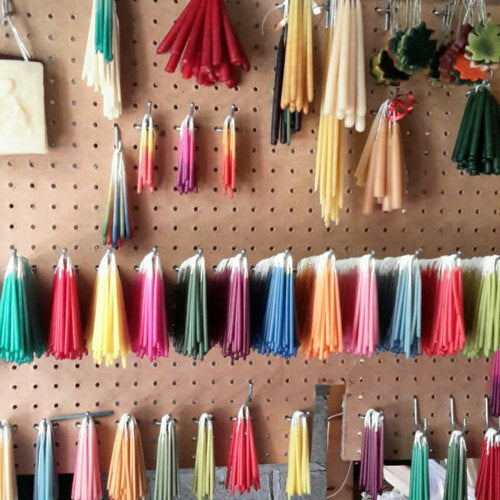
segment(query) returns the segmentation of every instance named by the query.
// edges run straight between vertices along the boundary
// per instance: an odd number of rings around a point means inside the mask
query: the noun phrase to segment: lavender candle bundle
[[[378,494],[382,490],[383,482],[384,446],[384,420],[383,413],[370,408],[367,412],[364,418],[364,425],[362,439],[361,459],[360,482],[360,489],[368,494],[373,498],[377,498]]]

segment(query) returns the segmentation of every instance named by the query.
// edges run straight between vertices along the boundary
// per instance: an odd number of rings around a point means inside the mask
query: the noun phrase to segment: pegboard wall
[[[251,263],[291,246],[295,261],[333,246],[339,258],[359,255],[373,248],[380,257],[422,249],[425,258],[461,248],[465,257],[500,252],[497,236],[499,183],[496,178],[471,178],[457,171],[449,159],[466,100],[464,88],[431,88],[421,74],[399,89],[414,92],[418,102],[412,115],[402,121],[409,179],[404,212],[361,216],[362,193],[351,179],[366,135],[346,133],[345,206],[339,226],[324,230],[313,182],[319,98],[290,147],[269,145],[270,109],[277,34],[272,27],[277,17],[270,18],[261,37],[261,21],[275,0],[228,0],[227,7],[253,67],[232,92],[221,86],[203,88],[163,71],[167,58],[156,56],[155,48],[187,1],[183,0],[117,0],[121,29],[123,116],[119,119],[130,184],[134,185],[139,133],[132,127],[142,119],[149,99],[159,131],[156,171],[159,189],[153,194],[131,195],[136,236],[117,253],[125,291],[130,290],[135,267],[154,244],[159,246],[170,297],[176,277],[174,269],[200,245],[210,267],[244,247]],[[253,412],[260,462],[285,462],[288,424],[283,417],[298,408],[313,407],[315,383],[347,383],[344,458],[359,458],[361,420],[356,417],[372,406],[387,410],[387,459],[409,458],[412,437],[411,396],[419,394],[422,416],[428,416],[434,456],[443,456],[448,436],[448,395],[455,394],[457,417],[469,416],[469,454],[478,456],[483,426],[481,398],[487,390],[487,360],[421,358],[409,361],[384,355],[369,359],[335,355],[328,362],[267,358],[256,354],[234,364],[215,349],[200,363],[174,354],[155,363],[130,358],[128,369],[95,367],[90,360],[57,362],[45,357],[28,366],[0,365],[2,399],[0,415],[18,426],[15,436],[18,473],[33,473],[34,423],[44,417],[78,411],[114,410],[116,415],[130,411],[140,420],[148,468],[153,467],[157,431],[152,420],[169,411],[179,420],[181,467],[192,467],[196,429],[190,420],[206,410],[215,414],[216,463],[225,464],[230,441],[230,418],[244,399],[248,379],[255,381]],[[82,312],[86,312],[97,265],[102,255],[101,236],[113,143],[113,124],[102,117],[101,97],[85,86],[81,73],[91,7],[91,0],[13,1],[16,24],[34,58],[45,63],[46,105],[50,151],[47,156],[23,156],[0,159],[0,260],[6,265],[12,244],[35,265],[45,311],[49,312],[51,273],[63,247],[67,247],[74,263],[78,265]],[[199,193],[181,196],[175,191],[177,134],[173,129],[184,117],[192,100],[196,105]],[[237,107],[238,188],[233,201],[222,196],[219,177],[221,136],[213,130],[222,123],[233,102]],[[383,17],[374,11],[384,0],[363,0],[367,57],[388,38],[383,31]],[[57,429],[59,471],[71,472],[77,436],[73,421]],[[99,432],[104,470],[109,462],[115,426],[113,417],[103,420]],[[391,91],[367,79],[369,109],[375,110]],[[17,56],[14,40],[5,26],[0,31],[2,53]],[[428,2],[422,6],[422,17],[437,29],[440,21],[431,12],[442,3]],[[322,23],[317,19],[315,60],[320,68]],[[500,7],[491,7],[497,20]],[[498,77],[492,87],[500,90]]]

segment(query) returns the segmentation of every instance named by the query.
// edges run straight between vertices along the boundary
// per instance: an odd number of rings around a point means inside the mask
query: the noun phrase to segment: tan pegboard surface
[[[209,267],[243,247],[247,249],[250,263],[291,246],[295,260],[333,246],[339,257],[354,256],[373,248],[380,257],[423,248],[425,258],[461,247],[466,257],[500,251],[496,241],[499,181],[495,178],[470,178],[457,172],[449,159],[465,101],[464,88],[431,89],[421,74],[400,90],[412,90],[418,101],[413,115],[402,122],[410,178],[404,213],[363,217],[360,212],[362,194],[351,179],[365,136],[346,134],[346,163],[345,208],[340,225],[326,232],[322,224],[317,196],[312,190],[318,115],[314,112],[304,120],[302,132],[294,137],[291,147],[269,145],[270,106],[277,35],[272,28],[276,15],[269,20],[261,38],[261,21],[274,1],[227,1],[228,10],[253,66],[236,90],[228,91],[225,87],[203,88],[163,71],[167,58],[155,56],[155,47],[187,1],[183,0],[117,1],[122,33],[122,77],[124,113],[120,120],[130,185],[135,184],[139,134],[132,126],[142,119],[148,99],[154,103],[154,117],[159,127],[157,166],[159,189],[152,195],[131,195],[136,236],[117,253],[125,290],[130,290],[135,266],[153,245],[158,245],[167,276],[169,297],[176,278],[174,269],[199,246],[204,248]],[[387,354],[361,363],[356,357],[338,356],[327,362],[266,358],[255,354],[233,366],[214,349],[205,361],[194,363],[175,354],[155,364],[130,358],[128,369],[95,367],[90,360],[57,362],[44,358],[27,367],[1,366],[1,416],[18,425],[16,457],[19,472],[30,473],[33,469],[34,423],[43,417],[82,410],[113,409],[117,414],[133,410],[141,423],[149,468],[153,465],[157,429],[152,420],[169,411],[180,421],[181,466],[191,466],[195,432],[191,419],[206,410],[216,414],[217,464],[226,463],[230,432],[229,416],[235,414],[251,377],[255,383],[254,414],[259,457],[262,462],[285,462],[288,426],[283,417],[295,409],[313,407],[314,384],[350,380],[345,457],[356,458],[359,445],[357,414],[372,406],[394,408],[395,418],[388,409],[388,422],[402,430],[396,435],[388,429],[387,458],[407,458],[411,441],[408,396],[415,392],[423,399],[435,393],[436,408],[423,406],[422,411],[435,411],[433,448],[443,451],[447,438],[446,405],[440,406],[449,392],[471,394],[470,400],[457,401],[457,412],[469,411],[471,419],[471,454],[479,454],[481,410],[476,401],[487,389],[487,363],[443,360],[394,361]],[[0,263],[5,266],[13,244],[37,266],[36,277],[48,312],[52,268],[63,247],[68,247],[73,262],[78,265],[82,307],[86,312],[97,265],[102,255],[101,232],[113,143],[113,124],[102,117],[101,97],[83,84],[81,74],[91,6],[90,0],[14,1],[15,21],[33,56],[45,64],[47,117],[50,148],[48,156],[0,158]],[[196,102],[199,193],[182,196],[175,192],[177,135],[172,128],[184,118],[190,101]],[[221,136],[213,131],[221,124],[233,103],[237,106],[238,148],[237,192],[233,201],[221,196],[219,175]],[[373,10],[383,1],[364,0],[367,56],[385,41],[382,17]],[[71,472],[78,430],[73,423],[64,423],[57,431],[59,471]],[[100,429],[103,469],[107,468],[114,431],[112,417]],[[375,110],[390,91],[376,86],[367,77],[369,108]],[[5,26],[0,31],[2,53],[16,54],[14,43]],[[430,12],[441,3],[424,3],[422,17],[437,26],[439,21]],[[431,392],[430,366],[441,381]],[[447,380],[451,365],[458,375],[454,382]],[[321,61],[322,44],[318,40],[317,63]],[[359,375],[370,385],[369,390],[359,383]]]

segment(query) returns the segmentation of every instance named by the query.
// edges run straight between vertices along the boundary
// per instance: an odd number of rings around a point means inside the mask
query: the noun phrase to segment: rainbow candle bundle
[[[107,250],[99,265],[96,278],[87,329],[87,348],[92,355],[95,363],[99,364],[104,361],[106,366],[112,365],[117,358],[121,358],[123,367],[126,368],[126,356],[130,351],[130,343],[122,287],[115,255],[112,250]]]
[[[83,341],[76,273],[71,261],[65,249],[64,249],[56,268],[53,283],[52,313],[47,350],[47,355],[52,355],[57,359],[81,359],[87,352]]]
[[[196,442],[196,447],[195,464],[193,474],[193,495],[199,500],[204,500],[208,499],[213,500],[214,496],[215,471],[214,458],[214,438],[212,420],[212,416],[204,412],[200,417],[198,425],[198,430]]]
[[[0,498],[3,500],[17,500],[18,498],[16,473],[15,471],[14,448],[12,439],[11,428],[7,420],[0,420]]]
[[[311,494],[311,488],[309,446],[309,441],[307,419],[306,415],[300,411],[295,411],[292,417],[289,435],[288,463],[287,474],[286,491],[289,499],[296,495],[301,496]]]
[[[27,259],[19,255],[13,250],[6,269],[0,302],[0,358],[7,362],[13,362],[17,364],[28,363],[33,361],[34,356],[39,357],[45,352],[45,341],[42,330],[42,318],[35,281],[32,270]]]
[[[54,431],[52,422],[48,419],[43,419],[39,424],[35,452],[34,490],[33,495],[33,500],[58,500],[58,478],[56,469],[55,454]]]
[[[151,102],[148,102],[148,110],[142,121],[140,143],[137,188],[137,193],[141,193],[144,187],[147,187],[150,193],[153,193],[155,187],[154,180],[154,166],[156,142],[156,133],[154,127],[153,118],[151,112]]]
[[[222,188],[224,196],[227,192],[230,199],[232,199],[236,184],[236,128],[234,116],[234,106],[231,107],[231,112],[224,121],[222,129],[223,138],[222,165],[222,171],[221,175],[222,179]]]
[[[198,192],[195,162],[195,129],[193,113],[194,113],[194,103],[190,107],[190,112],[183,120],[179,128],[178,163],[177,189],[180,194],[184,194],[190,192]]]
[[[168,413],[161,418],[160,431],[158,439],[155,480],[154,500],[171,500],[179,495],[180,490],[179,471],[177,448],[176,423],[174,419]]]
[[[163,273],[157,250],[155,247],[152,252],[146,255],[140,265],[135,279],[133,296],[129,313],[129,321],[130,339],[132,351],[140,358],[147,356],[150,361],[154,361],[159,357],[167,357],[169,352],[169,346],[167,330],[167,318],[163,277]]]

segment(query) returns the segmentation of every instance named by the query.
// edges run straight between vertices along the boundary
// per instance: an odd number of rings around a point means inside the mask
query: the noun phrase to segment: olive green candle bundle
[[[420,431],[416,431],[412,451],[409,500],[429,500],[430,496],[429,481],[429,447],[427,439],[424,432]]]
[[[171,500],[179,495],[179,472],[177,448],[176,426],[175,421],[168,413],[162,417],[160,428],[160,432],[158,440],[156,469],[154,495],[154,500]]]
[[[447,461],[445,484],[445,488],[443,500],[467,500],[467,466],[466,462],[467,458],[466,453],[467,449],[463,432],[454,429],[451,435],[449,443]]]
[[[199,419],[195,463],[193,475],[193,495],[199,500],[214,499],[214,494],[215,469],[214,462],[214,438],[212,420],[211,414],[203,413]]]

